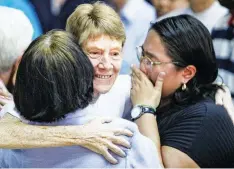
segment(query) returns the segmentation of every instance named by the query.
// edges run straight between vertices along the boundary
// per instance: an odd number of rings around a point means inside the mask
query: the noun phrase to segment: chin
[[[109,86],[98,86],[94,88],[95,91],[100,94],[104,94],[109,92],[111,90],[112,86],[113,85]]]

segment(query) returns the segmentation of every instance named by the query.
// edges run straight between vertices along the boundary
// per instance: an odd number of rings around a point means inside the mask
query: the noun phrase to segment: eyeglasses
[[[174,61],[167,62],[153,61],[148,57],[145,55],[144,51],[143,46],[140,46],[136,47],[137,56],[138,60],[142,63],[148,68],[150,68],[150,69],[156,65],[169,64],[171,63],[176,65],[177,66],[183,67],[182,66],[182,64],[180,62]]]

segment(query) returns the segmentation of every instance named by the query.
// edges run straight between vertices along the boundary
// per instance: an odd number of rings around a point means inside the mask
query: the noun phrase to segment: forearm
[[[83,143],[85,138],[79,136],[79,132],[80,134],[81,135],[85,135],[83,132],[83,127],[81,126],[71,126],[67,127],[63,126],[50,127],[44,126],[36,126],[24,124],[14,117],[10,115],[5,115],[0,121],[0,147],[3,148],[15,149],[22,148],[29,148],[50,147],[67,146],[84,144]],[[74,138],[75,129],[77,131],[77,137]]]
[[[148,113],[144,113],[140,118],[136,120],[136,123],[141,133],[142,134],[152,140],[155,144],[156,148],[157,148],[161,164],[162,164],[161,147],[159,134],[158,129],[157,123],[154,115]]]

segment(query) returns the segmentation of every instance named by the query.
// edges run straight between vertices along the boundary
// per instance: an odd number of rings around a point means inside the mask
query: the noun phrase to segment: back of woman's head
[[[198,96],[204,96],[209,95],[211,91],[215,91],[217,87],[211,84],[217,79],[218,72],[218,68],[216,62],[215,54],[211,37],[209,32],[205,26],[198,20],[191,16],[187,15],[179,15],[179,16],[168,18],[160,21],[152,25],[151,29],[156,31],[165,47],[167,53],[171,58],[172,60],[180,62],[182,64],[177,69],[184,68],[189,65],[192,65],[196,67],[196,73],[194,77],[187,83],[187,90],[182,92],[179,88],[175,94],[175,96],[178,98],[177,101],[187,99],[188,97],[194,99]]]
[[[66,114],[77,109],[86,107],[92,99],[93,89],[93,68],[87,56],[83,53],[76,40],[72,35],[64,31],[51,31],[44,35],[43,35],[32,42],[26,51],[23,56],[17,72],[14,96],[16,107],[20,112],[22,116],[31,121],[44,122],[51,122],[61,118]]]

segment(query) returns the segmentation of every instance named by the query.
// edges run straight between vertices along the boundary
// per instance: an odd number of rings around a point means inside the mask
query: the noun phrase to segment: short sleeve
[[[218,167],[233,167],[234,157],[233,159],[234,151],[234,129],[233,124],[225,109],[221,106],[218,106],[213,103],[202,103],[191,107],[181,112],[180,115],[176,114],[170,119],[170,127],[164,130],[161,136],[161,141],[163,145],[169,146],[177,149],[183,152],[189,156],[202,168],[207,167],[217,168]]]
[[[231,119],[226,111],[222,106],[218,106],[213,104],[207,104],[207,112],[196,138],[193,142],[191,149],[191,157],[200,164],[201,167],[222,168],[234,168],[234,128],[233,123]]]
[[[169,146],[177,149],[187,154],[188,154],[189,151],[191,147],[193,140],[195,139],[198,132],[202,124],[202,120],[205,116],[199,112],[206,111],[204,106],[193,106],[191,107],[186,109],[179,112],[174,113],[160,121],[159,123],[159,127],[161,143],[162,146]]]

